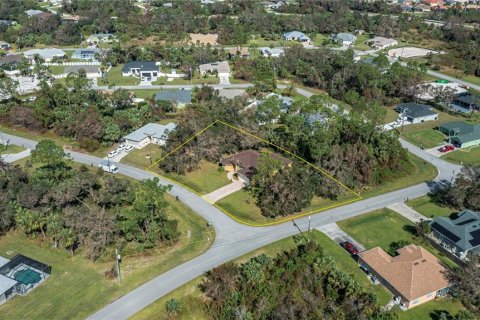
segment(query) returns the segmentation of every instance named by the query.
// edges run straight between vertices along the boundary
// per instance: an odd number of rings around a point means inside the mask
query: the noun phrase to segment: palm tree
[[[166,310],[168,315],[173,316],[177,315],[181,310],[182,309],[182,305],[180,301],[174,298],[172,298],[166,302]]]

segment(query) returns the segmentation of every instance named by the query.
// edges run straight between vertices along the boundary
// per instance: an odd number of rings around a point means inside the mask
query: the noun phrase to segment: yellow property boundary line
[[[172,182],[188,190],[201,197],[236,221],[243,224],[254,227],[262,227],[274,225],[289,221],[330,209],[363,199],[362,196],[349,188],[329,174],[329,173],[300,157],[287,150],[244,130],[227,123],[220,120],[215,120],[215,121],[195,134],[180,145],[146,168],[145,171]],[[335,204],[311,211],[297,214],[297,215],[270,222],[257,224],[241,220],[231,213],[213,202],[212,202],[196,191],[189,187],[177,181],[165,176],[158,174],[150,169],[159,163],[197,137],[216,124],[221,124],[235,130],[254,138],[278,149],[310,166],[328,178],[334,181],[348,191],[356,196],[356,198],[348,200]]]

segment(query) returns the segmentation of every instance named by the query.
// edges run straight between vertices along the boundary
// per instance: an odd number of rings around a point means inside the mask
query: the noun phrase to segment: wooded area
[[[157,178],[136,183],[132,183],[128,180],[104,174],[100,168],[95,174],[84,166],[77,169],[72,168],[71,163],[64,151],[51,140],[42,140],[32,152],[28,170],[17,166],[8,165],[2,161],[0,175],[0,230],[2,234],[14,228],[21,230],[30,237],[40,237],[50,242],[55,249],[66,248],[73,254],[78,250],[91,260],[99,259],[107,248],[113,245],[122,248],[129,246],[141,251],[151,248],[161,242],[173,244],[178,237],[177,222],[167,217],[166,212],[168,204],[164,197],[165,193],[169,190],[169,186],[159,186]]]

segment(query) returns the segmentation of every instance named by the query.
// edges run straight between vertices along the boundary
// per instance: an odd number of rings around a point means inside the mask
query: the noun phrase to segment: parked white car
[[[124,150],[128,153],[129,152],[133,150],[134,148],[134,147],[130,145],[126,145]]]
[[[118,151],[125,150],[125,148],[128,146],[125,144],[120,144],[118,148],[117,149]]]
[[[118,155],[118,150],[114,150],[110,152],[109,151],[108,156],[109,158],[116,157],[114,156]]]

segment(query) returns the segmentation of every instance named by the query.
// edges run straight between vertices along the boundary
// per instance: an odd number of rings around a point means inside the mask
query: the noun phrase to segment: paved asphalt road
[[[89,319],[126,319],[168,293],[209,270],[221,264],[273,242],[295,234],[299,231],[290,222],[268,227],[249,227],[238,223],[200,197],[183,188],[161,178],[160,183],[165,184],[174,184],[170,194],[178,196],[180,200],[205,219],[212,222],[216,232],[216,238],[212,246],[203,254],[174,268],[167,272],[153,279],[106,306],[89,317]],[[419,157],[434,164],[437,168],[439,173],[436,182],[427,182],[325,211],[312,216],[311,221],[312,228],[317,228],[327,224],[339,221],[400,202],[408,198],[413,198],[427,194],[431,189],[436,187],[438,182],[446,180],[450,181],[462,167],[445,162],[438,158],[434,157],[405,141],[400,139],[403,146]],[[154,178],[154,176],[146,171],[118,163],[119,173],[138,180]],[[67,151],[75,162],[96,166],[101,159],[96,157],[80,153]],[[24,146],[33,150],[37,142],[3,133],[5,139],[10,139],[10,143]],[[299,227],[305,232],[308,228],[308,217],[296,220]],[[297,88],[297,92],[306,96],[313,95],[309,91]]]
[[[92,315],[88,319],[127,319],[139,311],[171,291],[217,266],[270,243],[295,234],[299,231],[289,222],[269,227],[249,227],[238,223],[197,195],[173,183],[171,194],[178,197],[183,202],[204,218],[212,222],[216,232],[216,238],[212,246],[203,254],[168,271],[130,292]],[[413,198],[424,195],[430,191],[437,184],[425,182],[411,187],[381,195],[329,210],[312,216],[311,224],[314,229],[330,223],[339,221],[403,201],[407,198]],[[405,141],[401,140],[402,145],[410,151],[425,160],[433,163],[438,168],[439,174],[436,181],[451,180],[461,167],[445,162],[438,158],[434,157]],[[154,178],[154,176],[146,171],[118,163],[120,173],[138,180]],[[80,153],[67,151],[75,162],[96,166],[101,159],[96,157]],[[5,139],[10,139],[10,143],[20,145],[29,148],[34,148],[37,142],[11,135],[4,134]],[[308,218],[304,217],[295,221],[304,232],[308,229]],[[161,179],[161,184],[172,184],[171,182]]]

